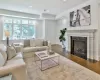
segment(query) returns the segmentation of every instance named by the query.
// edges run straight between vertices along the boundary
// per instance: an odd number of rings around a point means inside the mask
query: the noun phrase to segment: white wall
[[[98,45],[99,43],[99,60],[100,58],[100,3],[99,5],[99,18],[98,16],[99,20],[99,24],[98,35],[99,40],[97,41],[99,41]]]
[[[59,42],[59,37],[61,34],[60,35],[60,30],[61,30],[68,27],[68,21],[66,17],[58,20],[57,21],[56,34],[56,42],[57,44],[61,44],[60,40]],[[67,31],[65,36],[66,40],[65,43],[66,47],[66,50],[68,50],[68,40]]]
[[[100,35],[99,37],[100,33],[99,31],[98,31],[100,28],[98,21],[99,21],[98,18],[99,20],[98,16],[99,17],[98,1],[99,0],[90,0],[86,2],[73,8],[66,11],[57,16],[56,19],[61,19],[59,18],[66,17],[67,18],[67,22],[68,22],[65,26],[65,28],[66,26],[69,32],[75,30],[79,31],[84,30],[89,30],[93,29],[97,30],[94,34],[95,36],[95,37],[94,44],[95,42],[94,46],[95,50],[94,48],[94,58],[97,60],[99,60],[99,53],[100,55],[99,48],[100,48],[98,44],[99,44],[99,39]],[[70,21],[69,17],[69,13],[73,11],[81,8],[85,6],[88,6],[86,5],[91,5],[91,25],[89,26],[85,26],[77,27],[79,26],[75,27],[70,27],[69,22]],[[58,30],[64,27],[64,26],[61,22],[61,20],[58,21],[57,31],[60,31]],[[57,36],[59,35],[58,33]],[[58,43],[58,38],[57,41]]]
[[[40,38],[43,39],[43,20],[37,20],[37,23],[35,27],[36,27],[36,38]]]
[[[56,20],[45,20],[45,39],[51,41],[51,43],[55,43],[56,41],[56,26],[57,28],[56,24]]]

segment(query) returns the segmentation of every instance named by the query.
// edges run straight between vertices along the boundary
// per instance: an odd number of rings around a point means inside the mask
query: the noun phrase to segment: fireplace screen
[[[71,37],[71,54],[73,54],[82,58],[87,59],[87,38],[85,37]]]

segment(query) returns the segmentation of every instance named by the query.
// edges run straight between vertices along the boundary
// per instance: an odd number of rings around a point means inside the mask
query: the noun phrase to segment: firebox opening
[[[77,37],[71,36],[71,54],[75,55],[84,59],[87,59],[87,37]]]

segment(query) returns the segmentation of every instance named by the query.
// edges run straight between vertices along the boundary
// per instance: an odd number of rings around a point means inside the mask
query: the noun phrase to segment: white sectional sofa
[[[22,54],[20,50],[22,50],[18,47],[15,47],[16,51],[17,51],[17,55],[11,59],[10,60],[6,60],[5,64],[4,65],[0,67],[0,77],[3,76],[10,74],[14,77],[13,78],[12,80],[27,80],[27,74],[25,62],[24,62]],[[12,52],[12,54],[13,54],[13,53]]]
[[[23,48],[22,52],[23,50],[23,55],[26,59],[26,57],[30,57],[34,56],[34,52],[41,51],[49,49],[51,44],[49,43],[51,42],[40,39],[32,39],[30,40],[24,40],[24,44]]]

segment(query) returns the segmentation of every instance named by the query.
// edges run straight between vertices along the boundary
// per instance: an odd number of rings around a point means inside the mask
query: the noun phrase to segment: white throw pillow
[[[31,47],[35,47],[36,46],[35,41],[36,40],[30,40],[30,45]]]
[[[0,49],[4,51],[6,51],[7,48],[6,47],[4,44],[0,44]]]
[[[2,54],[0,52],[0,67],[2,67],[5,63],[5,61]]]
[[[15,48],[12,46],[11,46],[7,47],[8,60],[11,59],[17,55],[16,52]]]
[[[38,39],[35,41],[35,45],[38,46],[43,46],[43,40],[42,39]]]

